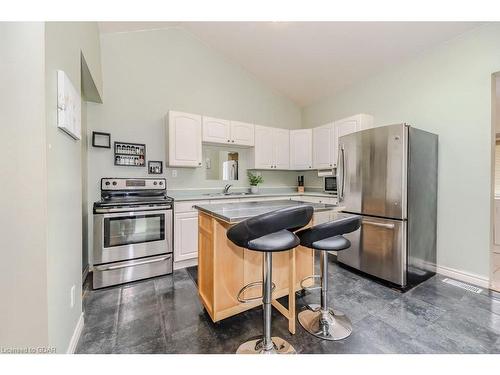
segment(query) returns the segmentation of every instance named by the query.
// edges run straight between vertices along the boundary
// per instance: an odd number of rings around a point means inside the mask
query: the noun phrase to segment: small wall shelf
[[[123,142],[114,142],[114,164],[118,166],[126,166],[145,167],[146,153],[146,145],[142,144]]]

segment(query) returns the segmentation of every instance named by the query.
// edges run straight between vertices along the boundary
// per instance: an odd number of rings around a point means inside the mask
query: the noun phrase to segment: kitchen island
[[[216,322],[260,305],[262,301],[258,299],[245,303],[238,301],[238,293],[247,284],[262,281],[262,253],[245,249],[237,246],[227,239],[226,232],[231,226],[248,218],[283,208],[304,205],[313,206],[315,214],[311,224],[317,224],[320,219],[324,222],[325,214],[331,219],[342,209],[335,205],[285,200],[271,200],[273,201],[229,203],[205,204],[193,206],[199,211],[198,230],[198,290],[201,301],[212,320]],[[273,254],[273,281],[276,287],[273,293],[273,306],[289,320],[289,331],[295,334],[295,292],[301,289],[300,282],[304,277],[314,274],[314,254],[311,250],[300,246],[291,250]],[[246,299],[261,296],[261,287],[249,288],[242,296]],[[285,296],[289,297],[288,309],[284,307],[277,299]],[[304,284],[308,287],[313,281]]]

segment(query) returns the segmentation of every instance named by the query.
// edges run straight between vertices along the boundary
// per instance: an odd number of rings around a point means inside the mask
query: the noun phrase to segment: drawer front
[[[222,198],[220,199],[214,199],[210,200],[210,204],[218,204],[237,203],[241,200],[237,198]]]
[[[93,271],[93,288],[96,289],[105,287],[143,279],[171,273],[172,271],[172,254],[165,254],[163,255],[104,265],[95,267]]]
[[[272,197],[253,197],[243,198],[239,201],[244,202],[257,202],[264,201],[283,200],[287,200],[290,198],[286,196],[274,196]]]
[[[314,203],[324,203],[321,198],[309,196],[298,196],[293,198],[293,200],[305,202]]]
[[[332,197],[316,196],[303,195],[301,196],[296,196],[292,198],[292,200],[299,201],[301,201],[313,203],[334,204],[338,203],[337,202],[337,199]]]
[[[201,201],[194,201],[176,202],[174,205],[174,209],[176,213],[191,212],[197,212],[197,210],[192,206],[197,205],[208,204],[211,202],[208,200],[205,200]]]

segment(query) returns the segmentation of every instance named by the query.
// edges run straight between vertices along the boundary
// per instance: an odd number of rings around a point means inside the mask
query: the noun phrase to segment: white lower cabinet
[[[185,263],[182,267],[188,265],[195,265],[198,254],[198,211],[192,206],[211,203],[208,199],[203,201],[190,201],[174,202],[174,269],[176,264]],[[192,264],[186,264],[190,262]]]
[[[185,212],[183,213],[176,213],[174,223],[174,261],[177,262],[184,261],[198,257],[198,212]]]
[[[318,212],[314,213],[313,218],[313,225],[316,225],[324,223],[331,221],[331,212],[329,211],[325,211],[321,212]]]

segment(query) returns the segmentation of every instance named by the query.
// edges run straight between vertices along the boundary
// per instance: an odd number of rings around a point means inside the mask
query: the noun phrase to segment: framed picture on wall
[[[92,145],[93,147],[110,149],[111,147],[111,138],[110,133],[97,132],[93,131],[92,134]]]
[[[162,174],[163,172],[162,163],[163,165],[162,161],[148,161],[148,173],[151,174]]]

